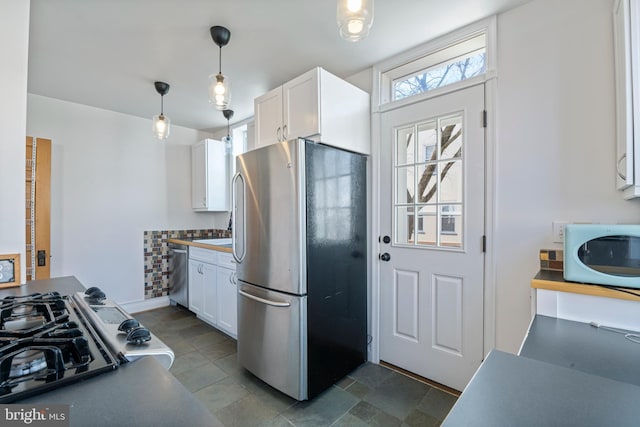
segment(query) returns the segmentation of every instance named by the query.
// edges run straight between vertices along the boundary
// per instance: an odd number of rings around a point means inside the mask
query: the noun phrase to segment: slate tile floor
[[[386,426],[418,426],[422,427],[439,426],[455,402],[456,397],[382,366],[366,363],[335,385],[311,401],[299,402],[273,389],[239,366],[236,359],[236,345],[234,340],[198,319],[183,307],[166,307],[137,314],[138,320],[169,345],[175,352],[176,358],[171,370],[177,379],[200,400],[226,426],[248,427],[253,426]]]

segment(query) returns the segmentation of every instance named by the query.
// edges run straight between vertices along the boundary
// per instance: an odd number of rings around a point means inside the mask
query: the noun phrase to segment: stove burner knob
[[[100,288],[96,287],[91,287],[87,289],[86,288],[85,293],[84,291],[85,295],[90,295],[97,291],[98,291],[102,292]]]
[[[128,343],[132,344],[139,345],[150,340],[151,340],[151,334],[147,328],[139,326],[129,331],[126,338]]]
[[[128,333],[134,329],[140,327],[139,323],[136,319],[132,318],[131,319],[127,319],[120,323],[119,328],[118,326],[118,331]]]
[[[95,288],[89,288],[86,292],[85,290],[85,294],[87,294],[87,298],[93,302],[100,302],[106,299],[106,297],[105,293],[98,288],[93,287]],[[90,293],[86,293],[90,290],[92,290]]]

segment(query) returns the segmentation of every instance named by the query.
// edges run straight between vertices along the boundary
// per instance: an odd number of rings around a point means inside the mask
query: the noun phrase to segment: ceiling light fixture
[[[220,26],[214,26],[210,28],[211,36],[215,44],[219,46],[219,73],[210,75],[209,78],[209,102],[214,105],[216,109],[225,110],[229,106],[231,93],[230,83],[228,77],[222,74],[221,69],[221,55],[222,47],[228,44],[230,37],[230,32],[227,28]]]
[[[374,16],[373,12],[374,6],[374,0],[338,0],[337,9],[337,21],[340,31],[340,36],[344,39],[352,42],[356,42],[366,37],[372,25]]]
[[[168,93],[170,86],[169,84],[164,82],[157,81],[154,83],[156,91],[161,95],[161,110],[160,114],[153,117],[153,130],[154,136],[158,139],[163,140],[167,138],[169,134],[170,130],[170,119],[163,114],[163,97]]]
[[[226,141],[229,145],[231,143],[232,139],[230,135],[230,127],[229,120],[233,117],[234,113],[234,111],[229,109],[224,109],[226,110],[222,110],[223,116],[226,118],[227,122],[227,132]]]

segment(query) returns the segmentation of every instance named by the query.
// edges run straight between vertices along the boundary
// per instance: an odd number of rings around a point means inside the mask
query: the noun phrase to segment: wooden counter
[[[232,253],[232,247],[214,245],[194,242],[189,240],[185,240],[174,238],[167,238],[167,242],[197,247],[219,251],[230,253]],[[200,238],[197,240],[201,240]]]
[[[591,284],[587,284],[565,281],[563,277],[563,272],[559,271],[544,270],[540,270],[531,282],[531,287],[533,288],[572,293],[611,298],[636,301],[640,301],[640,289],[635,289],[623,288],[621,291],[611,287]]]

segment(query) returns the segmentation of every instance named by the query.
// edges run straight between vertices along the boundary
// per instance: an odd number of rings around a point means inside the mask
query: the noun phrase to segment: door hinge
[[[482,252],[485,253],[486,253],[486,235],[483,235],[482,238]]]
[[[482,127],[485,128],[487,127],[487,111],[485,110],[483,110],[482,115]]]

